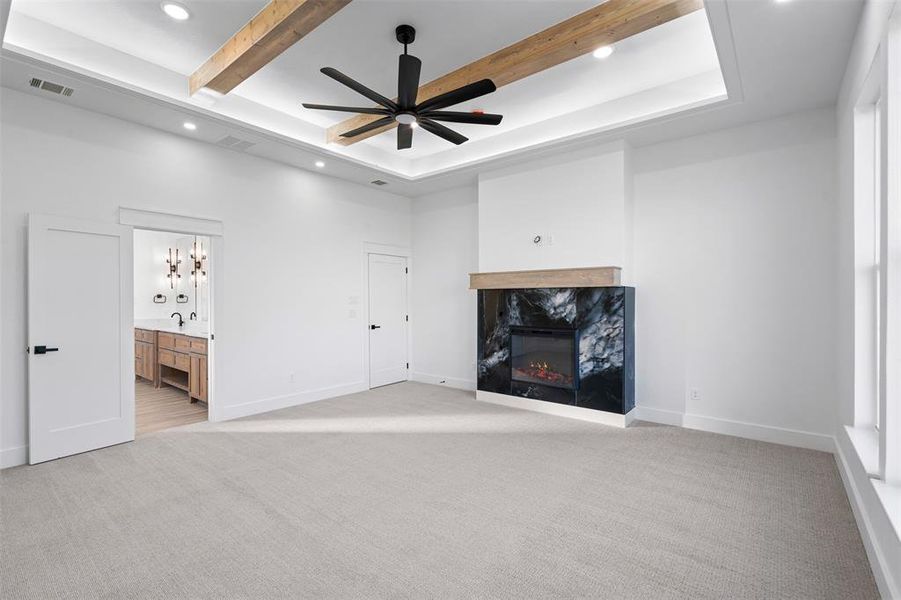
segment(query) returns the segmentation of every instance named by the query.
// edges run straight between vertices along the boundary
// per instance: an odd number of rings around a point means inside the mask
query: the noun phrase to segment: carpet
[[[640,599],[697,598],[873,599],[879,597],[832,454],[641,422],[626,430],[477,402],[469,392],[415,383],[406,383],[223,423],[201,423],[147,435],[138,441],[37,465],[6,469],[0,476],[0,596],[13,599],[90,598],[140,599],[209,598],[617,598]]]

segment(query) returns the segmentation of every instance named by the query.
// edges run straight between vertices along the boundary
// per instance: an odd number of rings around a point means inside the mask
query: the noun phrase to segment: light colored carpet
[[[139,441],[39,465],[5,470],[0,477],[1,522],[0,597],[22,599],[77,598],[635,598],[762,598],[873,599],[878,595],[832,455],[670,427],[641,425],[624,430],[476,402],[466,393],[439,387],[407,383],[222,424],[203,423],[149,435]]]

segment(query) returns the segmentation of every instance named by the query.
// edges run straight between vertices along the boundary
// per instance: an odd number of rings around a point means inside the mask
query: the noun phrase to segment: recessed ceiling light
[[[189,131],[195,131],[197,128],[196,124],[192,122],[187,122],[187,121],[183,123],[184,130],[185,129]]]
[[[187,7],[180,3],[167,0],[161,3],[162,10],[171,18],[175,20],[182,21],[189,19],[191,14]]]
[[[598,48],[593,52],[593,56],[598,59],[603,59],[607,58],[613,54],[614,48],[612,45],[606,45]]]
[[[314,163],[317,168],[324,168],[325,166],[325,162],[320,160],[319,160]]]

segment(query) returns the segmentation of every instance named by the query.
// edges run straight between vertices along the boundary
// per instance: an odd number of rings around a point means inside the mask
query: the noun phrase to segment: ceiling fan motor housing
[[[405,45],[414,43],[415,37],[415,28],[407,24],[401,24],[396,29],[396,38],[398,42]]]

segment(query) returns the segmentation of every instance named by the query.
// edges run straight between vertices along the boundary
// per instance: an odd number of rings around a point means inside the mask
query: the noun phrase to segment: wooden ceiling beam
[[[352,0],[273,0],[256,15],[189,77],[189,88],[192,95],[202,88],[206,87],[224,95],[252,75],[348,4]]]
[[[600,46],[612,44],[703,8],[703,0],[610,0],[421,86],[416,101],[421,102],[438,95],[485,78],[492,80],[498,88],[591,52]],[[352,138],[344,138],[340,135],[380,118],[367,115],[357,115],[334,125],[327,130],[327,141],[347,146],[396,127],[392,124]]]

